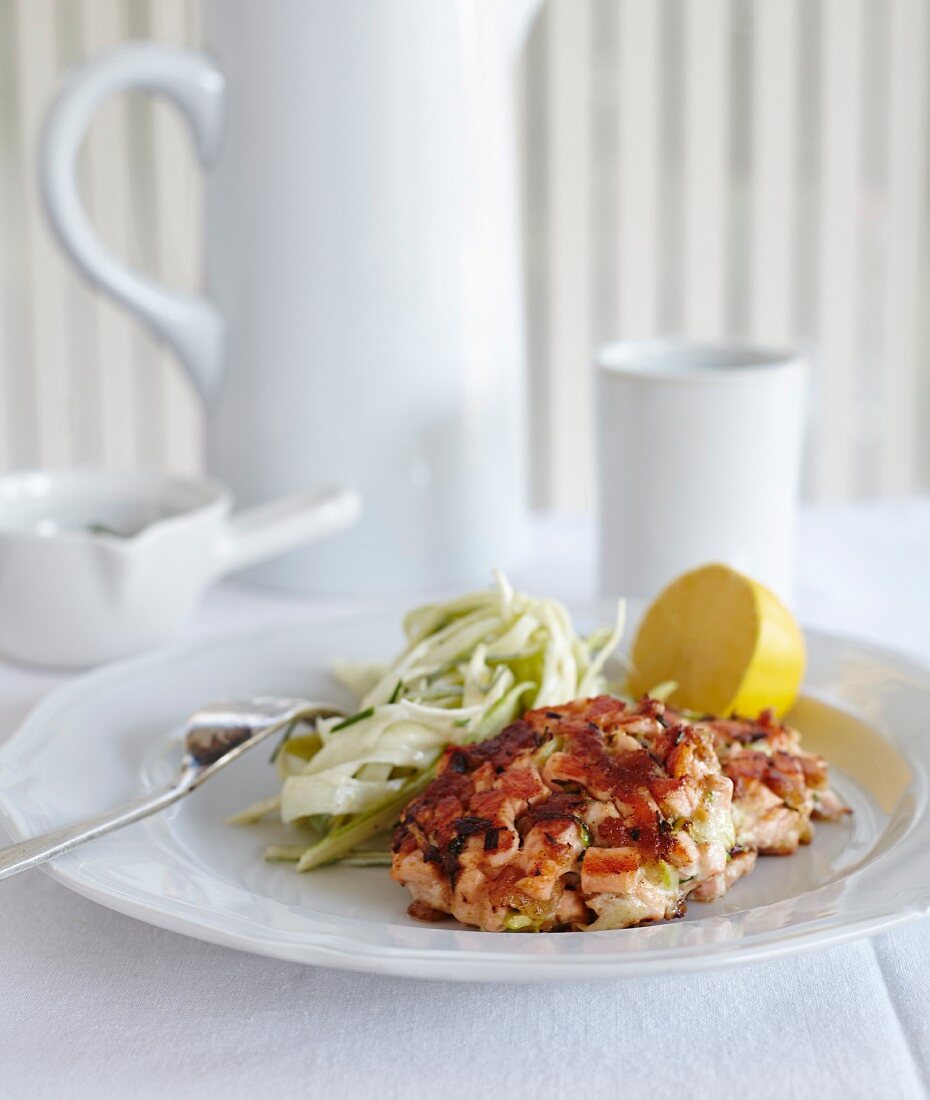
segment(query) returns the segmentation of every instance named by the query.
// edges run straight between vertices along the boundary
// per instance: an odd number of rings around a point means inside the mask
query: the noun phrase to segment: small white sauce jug
[[[214,481],[140,472],[77,470],[22,472],[0,478],[0,649],[5,655],[35,664],[72,667],[93,665],[144,650],[170,640],[185,623],[206,587],[220,576],[346,528],[356,521],[361,509],[354,491],[330,488],[284,499],[234,515],[229,490]]]

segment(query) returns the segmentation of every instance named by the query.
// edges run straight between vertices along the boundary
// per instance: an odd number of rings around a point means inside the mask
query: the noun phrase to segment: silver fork
[[[211,704],[196,712],[188,720],[185,736],[185,749],[180,769],[168,787],[113,809],[99,817],[34,838],[20,841],[0,850],[0,879],[34,867],[79,845],[157,812],[178,801],[234,760],[270,737],[301,721],[346,714],[341,708],[293,698],[255,697]]]

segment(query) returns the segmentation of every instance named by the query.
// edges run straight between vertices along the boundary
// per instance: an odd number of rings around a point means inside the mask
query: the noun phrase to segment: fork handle
[[[0,879],[35,867],[88,841],[122,827],[163,809],[180,799],[190,789],[189,774],[183,770],[172,785],[157,792],[124,804],[95,818],[36,837],[16,842],[0,850]]]

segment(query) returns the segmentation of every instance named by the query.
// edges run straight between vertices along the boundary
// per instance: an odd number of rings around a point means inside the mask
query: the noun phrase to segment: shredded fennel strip
[[[415,608],[404,619],[407,646],[390,665],[340,663],[335,670],[339,680],[355,689],[364,689],[353,717],[318,719],[311,735],[297,733],[284,744],[275,762],[282,784],[280,795],[249,806],[230,820],[247,824],[277,812],[284,823],[311,823],[321,838],[307,846],[277,845],[268,848],[267,858],[294,860],[301,871],[338,860],[371,863],[384,856],[371,850],[372,838],[390,829],[405,804],[427,784],[446,745],[479,741],[495,734],[529,708],[560,704],[607,690],[604,667],[619,645],[625,620],[621,603],[614,624],[583,639],[576,634],[567,610],[555,600],[533,597],[514,590],[502,574],[495,573],[493,586],[444,603]]]

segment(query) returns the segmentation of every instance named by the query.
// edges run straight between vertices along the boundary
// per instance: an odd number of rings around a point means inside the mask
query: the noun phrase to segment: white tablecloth
[[[73,895],[42,873],[29,872],[0,884],[0,1098],[44,1097],[379,1097],[568,1097],[710,1096],[911,1098],[930,1095],[930,919],[850,945],[726,972],[584,985],[460,985],[408,981],[308,968],[240,954],[152,928]],[[889,644],[930,660],[930,500],[811,511],[803,521],[799,609],[805,622]],[[591,595],[594,545],[589,524],[551,521],[541,524],[533,562],[516,578],[522,584],[576,599]],[[191,633],[202,634],[307,614],[313,607],[229,585],[212,593]],[[0,666],[0,738],[5,737],[58,678]]]

